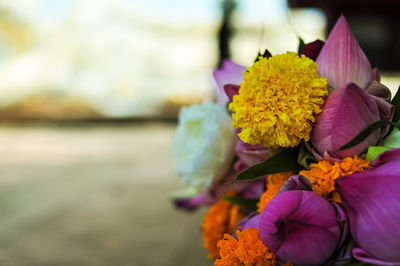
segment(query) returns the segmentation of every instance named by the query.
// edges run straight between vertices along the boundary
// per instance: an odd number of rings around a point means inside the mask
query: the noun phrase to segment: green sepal
[[[286,149],[274,155],[265,161],[258,164],[252,166],[240,173],[236,178],[236,180],[252,180],[261,177],[265,175],[283,172],[292,171],[297,171],[303,168],[297,163],[297,161],[299,152],[299,148],[299,147]]]
[[[231,203],[236,205],[240,205],[241,207],[245,208],[250,211],[256,211],[257,209],[257,204],[259,201],[259,199],[257,198],[248,198],[240,196],[225,196],[223,199]]]
[[[298,51],[298,55],[300,55],[302,53],[305,46],[305,43],[303,39],[299,36],[298,35],[299,42]]]
[[[369,146],[367,154],[366,159],[371,162],[375,160],[380,154],[386,151],[391,149],[390,147],[374,146]]]
[[[309,151],[305,145],[305,143],[300,144],[300,148],[298,156],[297,163],[306,169],[309,169],[309,165],[312,163],[316,163],[318,162],[314,155]]]
[[[266,48],[263,54],[262,55],[260,51],[259,51],[257,56],[255,60],[254,59],[254,63],[259,61],[260,56],[261,57],[268,58],[272,56],[272,55]]]

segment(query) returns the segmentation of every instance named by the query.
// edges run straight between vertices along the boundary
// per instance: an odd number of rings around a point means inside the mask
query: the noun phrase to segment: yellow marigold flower
[[[271,199],[276,196],[281,187],[293,173],[291,172],[283,172],[281,173],[280,173],[268,175],[267,180],[266,191],[262,194],[258,203],[257,202],[258,212],[261,213],[262,212],[264,208]]]
[[[223,239],[217,242],[220,249],[220,256],[222,258],[215,261],[215,265],[227,266],[254,265],[259,266],[276,265],[276,257],[268,248],[259,238],[258,229],[254,228],[248,228],[243,231],[239,228],[236,232],[237,239],[232,236],[228,234],[225,234]]]
[[[261,144],[267,147],[277,148],[278,146],[285,147],[295,147],[303,140],[308,141],[316,114],[320,113],[325,98],[328,94],[326,78],[317,75],[317,63],[303,55],[299,56],[292,51],[285,54],[280,54],[267,58],[260,57],[258,62],[254,63],[243,75],[244,80],[241,84],[239,94],[235,95],[229,107],[232,112],[233,126],[242,130],[239,136],[244,142],[251,144]]]
[[[320,195],[328,200],[341,204],[341,199],[339,195],[335,190],[335,180],[340,177],[352,174],[358,172],[366,171],[369,166],[369,162],[361,159],[355,154],[354,158],[350,157],[347,157],[342,160],[342,162],[337,162],[321,161],[315,164],[310,164],[310,170],[301,171],[300,174],[305,176],[312,184],[312,188],[314,192]]]
[[[205,216],[202,224],[203,244],[205,248],[209,251],[208,258],[212,260],[219,258],[219,249],[217,246],[217,242],[222,239],[225,233],[232,233],[237,225],[245,216],[240,210],[240,206],[232,204],[224,200],[220,200],[215,204],[211,206],[209,210]]]

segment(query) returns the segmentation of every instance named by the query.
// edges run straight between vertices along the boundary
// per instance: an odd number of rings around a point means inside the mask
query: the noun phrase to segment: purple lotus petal
[[[233,96],[238,94],[239,92],[240,86],[238,85],[226,84],[228,85],[224,85],[223,89],[229,100],[229,102],[232,102],[233,100]]]
[[[188,198],[175,198],[174,197],[173,202],[176,208],[183,209],[188,211],[192,211],[197,209],[198,207],[203,206],[208,206],[214,204],[218,199],[208,191],[203,191],[194,197]]]
[[[365,91],[369,94],[375,96],[384,100],[388,102],[391,98],[391,92],[389,88],[379,82],[374,80],[368,86]]]
[[[249,168],[249,165],[242,160],[240,159],[238,160],[234,163],[234,170],[238,173],[242,172],[248,168]]]
[[[350,148],[340,151],[336,151],[350,141],[363,130],[374,123],[381,120],[385,116],[393,117],[393,107],[389,104],[386,106],[377,98],[366,93],[354,83],[351,83],[346,86],[331,92],[322,108],[322,112],[317,116],[315,125],[311,134],[311,143],[316,152],[323,157],[327,152],[330,156],[340,158],[351,157],[355,154],[361,154],[370,146],[376,145],[382,136],[387,129],[383,128],[375,131],[371,134],[362,142]]]
[[[364,250],[360,248],[354,248],[352,252],[353,256],[358,260],[363,262],[368,263],[375,265],[400,265],[400,263],[398,262],[387,262],[371,257],[371,255],[367,252]]]
[[[253,227],[258,229],[259,225],[259,223],[260,215],[257,213],[259,212],[253,212],[251,213],[243,219],[241,220],[237,226],[238,227],[242,227],[243,230],[248,228]]]
[[[242,81],[243,83],[243,71],[247,71],[245,67],[237,64],[229,60],[225,60],[221,68],[214,71],[214,77],[216,81],[218,88],[218,93],[217,95],[218,99],[218,103],[219,103],[225,106],[229,99],[225,92],[224,86],[229,85],[234,85],[239,86]]]
[[[371,164],[369,168],[370,171],[373,170],[377,173],[381,173],[383,174],[387,173],[387,169],[390,169],[391,173],[395,175],[399,175],[400,177],[400,168],[396,167],[398,166],[398,161],[400,158],[400,148],[395,148],[397,149],[392,149],[389,151],[383,153],[376,158]]]
[[[392,149],[380,155],[367,172],[361,172],[340,178],[336,182],[336,189],[340,194],[342,198],[344,207],[348,215],[349,219],[351,233],[357,245],[368,254],[372,258],[389,263],[396,263],[400,264],[400,226],[400,194],[397,189],[400,185],[400,149]]]
[[[265,180],[267,180],[265,178],[261,178],[261,179],[254,181],[239,181],[242,182],[248,182],[247,189],[241,190],[239,194],[244,197],[251,198],[259,198],[265,191],[266,184]]]
[[[305,190],[312,191],[312,186],[311,182],[304,176],[302,175],[296,175],[289,177],[289,179],[283,184],[278,192],[279,193],[281,193],[292,190]]]
[[[249,167],[253,165],[264,161],[273,155],[276,154],[276,151],[269,148],[265,147],[260,144],[254,145],[253,145],[243,142],[238,136],[235,149],[238,156],[242,161],[246,163]],[[236,133],[240,133],[240,129],[236,131],[239,131]]]
[[[252,228],[250,227],[257,228],[258,230],[259,224],[260,215],[258,214],[259,215],[255,215],[252,217],[244,224],[243,229]]]
[[[230,191],[234,191],[239,194],[237,195],[251,198],[255,198],[260,197],[265,190],[265,177],[255,181],[234,181],[235,173],[221,183],[215,184],[209,189],[205,191],[201,192],[197,195],[193,197],[187,198],[177,198],[173,199],[174,205],[178,208],[188,210],[194,210],[201,206],[209,206],[215,203],[224,196]]]
[[[306,148],[310,151],[317,160],[318,161],[326,160],[327,161],[332,162],[334,161],[341,162],[342,160],[334,156],[332,156],[326,151],[325,151],[321,154],[316,150],[310,142],[306,142],[308,143],[305,143]]]
[[[341,231],[336,219],[336,210],[330,203],[320,196],[310,191],[294,190],[278,194],[268,203],[261,214],[259,225],[260,239],[281,259],[285,261],[289,261],[295,264],[308,265],[319,265],[325,263],[334,252],[338,244],[341,237]]]
[[[375,100],[376,103],[378,107],[381,118],[381,120],[390,120],[390,122],[393,118],[394,112],[394,106],[381,98],[376,97],[371,95]],[[386,132],[384,132],[382,136],[386,135]]]
[[[235,228],[232,234],[233,237],[237,238],[236,234],[236,230],[240,227],[242,228],[242,230],[253,227],[258,229],[259,220],[260,216],[258,213],[259,212],[253,212],[241,220]]]
[[[381,76],[380,71],[379,69],[375,67],[375,68],[372,69],[373,79],[374,80],[378,82],[380,82],[380,80]]]
[[[320,40],[316,40],[316,41],[306,44],[303,49],[301,53],[313,60],[315,60],[318,56],[321,50],[324,45],[324,42]]]
[[[336,220],[338,225],[340,226],[342,234],[341,233],[341,238],[339,242],[338,246],[342,246],[346,240],[347,236],[348,236],[349,228],[348,218],[346,213],[343,208],[339,205],[333,202],[331,202],[331,203],[335,209],[336,213]]]
[[[354,82],[364,90],[373,79],[373,75],[370,63],[354,37],[343,15],[342,15],[330,33],[327,40],[320,53],[316,61],[318,65],[318,73],[328,79],[328,85],[335,89],[338,89],[350,82]]]
[[[325,264],[326,265],[345,265],[353,260],[353,257],[352,252],[354,248],[355,244],[353,240],[350,236],[348,236],[345,243],[339,248]]]

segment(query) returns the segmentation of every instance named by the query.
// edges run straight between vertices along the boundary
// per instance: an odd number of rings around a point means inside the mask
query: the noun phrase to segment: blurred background
[[[170,194],[182,187],[174,170],[170,144],[180,107],[214,98],[216,86],[211,74],[225,57],[247,66],[253,62],[258,52],[267,48],[273,54],[297,50],[299,35],[306,41],[323,40],[341,13],[345,15],[358,41],[374,67],[382,69],[382,82],[395,93],[400,82],[400,22],[398,15],[400,3],[394,0],[377,1],[265,0],[205,0],[201,1],[121,0],[0,0],[0,265],[212,265],[202,247],[200,228],[205,209],[190,213],[175,210],[170,201]]]

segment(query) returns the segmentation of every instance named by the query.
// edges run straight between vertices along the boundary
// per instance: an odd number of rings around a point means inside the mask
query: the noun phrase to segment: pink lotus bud
[[[261,214],[259,221],[259,227],[260,239],[275,253],[277,257],[283,260],[302,265],[320,265],[327,261],[332,255],[340,244],[342,238],[342,229],[337,220],[337,212],[334,206],[320,196],[313,192],[300,190],[293,190],[285,192],[279,194],[268,203]]]

